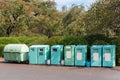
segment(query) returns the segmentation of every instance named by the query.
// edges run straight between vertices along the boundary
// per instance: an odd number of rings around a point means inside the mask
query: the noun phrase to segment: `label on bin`
[[[77,53],[77,60],[82,60],[82,53],[78,52],[80,53]]]
[[[66,46],[67,50],[68,49],[72,48],[70,46]]]
[[[98,53],[94,53],[93,55],[93,59],[94,61],[98,61],[99,59]]]
[[[71,56],[71,51],[67,51],[66,54],[66,58],[71,58],[72,54]]]
[[[105,53],[105,61],[111,61],[111,57],[110,53]]]

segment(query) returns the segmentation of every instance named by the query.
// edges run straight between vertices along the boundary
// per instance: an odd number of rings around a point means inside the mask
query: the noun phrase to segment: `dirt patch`
[[[5,61],[3,60],[5,59],[0,57],[0,62],[3,61]]]

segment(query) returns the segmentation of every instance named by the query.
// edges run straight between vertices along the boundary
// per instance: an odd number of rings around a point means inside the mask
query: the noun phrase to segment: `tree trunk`
[[[7,29],[7,36],[10,37],[10,34],[13,32],[14,26],[9,26]]]

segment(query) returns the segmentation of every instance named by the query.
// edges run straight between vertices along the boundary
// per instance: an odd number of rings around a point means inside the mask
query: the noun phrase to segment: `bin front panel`
[[[28,52],[24,53],[20,53],[16,54],[19,56],[17,59],[19,62],[28,61],[29,57],[28,59]]]
[[[65,58],[64,57],[65,61],[65,65],[72,66],[74,66],[74,46],[66,46],[65,48],[65,52],[64,56]]]
[[[86,59],[87,53],[87,47],[81,46],[79,46],[75,48],[75,65],[78,66],[85,66]]]
[[[29,52],[29,63],[32,64],[37,64],[37,48],[35,47],[30,47]]]
[[[51,64],[57,64],[55,65],[60,64],[61,58],[61,52],[59,47],[53,47],[55,48],[51,48]]]
[[[103,51],[103,66],[108,67],[114,67],[115,65],[115,46],[104,46]]]
[[[16,61],[16,53],[10,52],[4,52],[4,59],[7,61]]]
[[[91,50],[91,66],[101,66],[102,63],[101,62],[102,49],[102,47],[99,47],[95,46],[97,47],[92,47]]]
[[[38,60],[38,64],[46,64],[47,60],[46,62],[47,58],[47,53],[44,47],[40,47],[42,48],[38,48],[38,55],[37,53]]]

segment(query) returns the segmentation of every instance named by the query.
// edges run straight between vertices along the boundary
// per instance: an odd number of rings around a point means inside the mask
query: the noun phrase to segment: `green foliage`
[[[68,45],[72,44],[76,45],[81,44],[90,46],[95,44],[99,45],[108,44],[113,44],[117,46],[117,56],[116,54],[117,60],[117,64],[120,63],[120,58],[119,60],[120,54],[120,37],[118,37],[120,34],[120,1],[118,0],[99,0],[92,5],[91,6],[88,11],[85,11],[83,6],[74,6],[68,11],[64,12],[60,12],[56,10],[55,6],[55,2],[51,1],[46,1],[40,0],[39,2],[31,0],[23,0],[29,2],[20,2],[17,0],[6,0],[4,1],[0,1],[0,36],[13,36],[9,38],[7,37],[1,37],[0,40],[0,44],[3,46],[10,43],[23,43],[28,45],[29,46],[35,44],[47,44],[51,45],[58,44]],[[48,37],[41,37],[41,34],[42,36],[44,35]],[[18,37],[20,36],[26,36],[24,37]],[[0,49],[2,50],[2,46]],[[25,37],[28,36],[30,37]]]
[[[86,29],[85,25],[84,18],[86,14],[86,12],[84,10],[83,6],[79,6],[81,7],[74,7],[70,9],[72,10],[68,11],[68,12],[65,16],[65,18],[64,16],[62,21],[64,26],[64,30],[62,31],[64,31],[64,35],[69,35],[74,36],[72,35],[76,36],[85,35]]]
[[[20,43],[19,40],[14,37],[8,37],[10,38],[6,37],[0,37],[0,44],[5,44],[3,45],[10,44]]]
[[[116,36],[120,35],[120,22],[119,24],[120,18],[119,16],[120,12],[120,1],[118,0],[100,0],[98,1],[92,5],[90,9],[88,11],[86,17],[86,23],[88,34],[95,33],[100,33],[104,34],[108,36],[111,36],[118,35]]]
[[[55,3],[51,1],[42,1],[38,3],[35,4],[38,6],[34,6],[35,8],[34,7],[33,11],[38,13],[39,14],[34,17],[33,18],[34,22],[33,20],[33,26],[30,26],[30,30],[35,33],[37,33],[45,35],[49,38],[55,35],[55,33],[60,24],[59,23],[62,17],[61,16],[60,12],[58,12],[55,8]]]
[[[0,45],[0,57],[3,57],[3,50],[5,45]]]
[[[120,65],[120,45],[118,45],[116,47],[116,64],[119,65]],[[120,44],[120,42],[118,43]]]
[[[47,43],[50,45],[61,44],[60,41],[61,40],[64,38],[61,36],[55,36],[50,38],[49,39]]]
[[[32,38],[28,38],[24,41],[25,42],[23,43],[28,45],[33,42],[39,39],[39,37],[34,37]]]
[[[21,42],[19,43],[24,43],[27,39],[28,41],[28,37],[17,37],[17,39]]]
[[[26,0],[31,2],[20,2],[16,0],[6,0],[8,1],[1,2],[0,11],[0,36],[31,36],[33,32],[33,34],[45,35],[49,38],[53,36],[74,36],[87,35],[99,33],[99,34],[103,34],[107,36],[115,36],[115,35],[119,36],[120,32],[120,15],[119,17],[120,11],[120,1],[118,0],[99,0],[92,5],[91,6],[88,11],[85,11],[83,6],[78,6],[74,5],[71,9],[65,12],[60,12],[56,10],[54,1],[47,1],[39,0],[41,1],[36,1]]]
[[[48,40],[48,38],[46,37],[39,37],[39,38],[35,40],[28,44],[29,46],[34,45],[42,45],[47,44]]]
[[[83,45],[87,45],[87,43],[84,37],[80,36],[82,37],[72,36],[63,36],[65,37],[61,39],[59,43],[65,45],[76,45],[80,44]]]
[[[90,46],[94,44],[100,44],[98,43],[103,44],[105,43],[106,44],[110,42],[108,37],[102,34],[91,34],[93,35],[89,35],[85,36],[85,40],[87,41]]]
[[[111,38],[111,44],[116,45],[116,64],[119,65],[120,65],[120,35],[119,37],[115,37]]]
[[[8,2],[8,0],[4,2],[5,4],[5,5],[0,11],[1,14],[0,17],[2,17],[1,21],[0,19],[1,24],[0,22],[1,30],[2,33],[3,31],[5,36],[9,36],[14,35],[19,36],[25,33],[26,31],[27,33],[28,24],[27,26],[28,20],[27,22],[28,16],[28,11],[25,9],[24,4],[21,3],[17,1],[9,0]]]
[[[102,40],[95,40],[97,41],[93,42],[93,45],[107,45],[110,44]]]
[[[120,36],[116,37],[111,38],[111,44],[118,45],[120,45]]]

